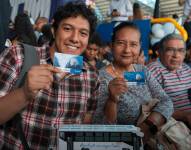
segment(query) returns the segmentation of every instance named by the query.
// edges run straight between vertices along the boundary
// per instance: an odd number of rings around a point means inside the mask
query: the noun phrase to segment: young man
[[[62,125],[68,123],[91,123],[92,114],[96,108],[98,83],[96,72],[85,63],[81,74],[77,75],[68,74],[64,73],[52,66],[53,58],[55,52],[78,55],[82,54],[87,46],[89,38],[95,29],[96,23],[96,17],[84,4],[76,3],[68,3],[57,11],[54,16],[54,25],[53,23],[54,30],[55,44],[52,49],[37,49],[40,61],[40,65],[34,66],[29,70],[23,87],[15,89],[14,85],[19,76],[20,71],[23,63],[23,47],[20,45],[16,46],[4,51],[0,57],[0,118],[0,123],[2,125],[12,118],[16,113],[21,113],[23,130],[25,135],[26,140],[31,150],[56,149],[57,145],[56,136],[57,138],[57,129]],[[0,128],[0,149],[24,149],[16,130],[15,124],[13,124],[6,131],[5,128]]]

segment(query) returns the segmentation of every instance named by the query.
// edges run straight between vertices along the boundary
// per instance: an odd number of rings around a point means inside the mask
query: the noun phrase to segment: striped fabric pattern
[[[176,73],[170,72],[167,68],[162,65],[160,61],[157,61],[152,63],[147,66],[150,71],[151,71],[152,75],[156,78],[163,88],[168,95],[172,98],[175,110],[190,111],[191,111],[191,99],[189,99],[189,89],[191,89],[191,69],[188,65],[184,64],[183,63],[182,67],[177,70]]]

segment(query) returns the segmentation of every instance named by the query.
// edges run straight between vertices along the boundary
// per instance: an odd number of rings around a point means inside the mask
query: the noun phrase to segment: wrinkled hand
[[[144,53],[142,50],[141,54],[134,57],[134,63],[136,64],[140,64],[144,65],[145,64],[145,60]]]
[[[110,96],[109,97],[117,102],[118,101],[118,97],[122,94],[126,92],[127,92],[128,88],[126,82],[123,78],[116,78],[112,80],[109,82],[108,88]]]
[[[144,53],[143,50],[139,56],[138,55],[137,63],[140,64],[144,65],[145,64],[145,60]]]
[[[30,70],[28,72],[23,89],[25,95],[27,99],[27,100],[35,97],[38,91],[42,89],[49,89],[53,81],[53,73],[60,73],[61,71],[57,68],[56,68],[51,65],[45,64],[41,64],[43,65],[33,66],[32,66]]]

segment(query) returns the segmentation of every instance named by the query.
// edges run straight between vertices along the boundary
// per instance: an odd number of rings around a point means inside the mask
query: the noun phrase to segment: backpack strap
[[[17,88],[22,86],[24,83],[25,78],[26,74],[30,68],[34,65],[40,64],[40,62],[36,49],[34,48],[35,47],[27,44],[21,43],[21,44],[24,48],[24,61],[18,80],[16,82],[15,87],[17,87]]]
[[[40,60],[39,60],[37,52],[35,48],[34,47],[27,44],[23,44],[23,43],[20,45],[24,47],[24,59],[23,64],[18,80],[16,81],[15,88],[19,88],[20,87],[24,84],[26,75],[29,69],[34,65],[40,64]],[[16,128],[17,130],[18,136],[20,139],[24,148],[24,150],[30,150],[29,146],[26,140],[25,135],[23,131],[22,124],[22,118],[20,114],[21,113],[17,113],[10,121],[15,124],[16,124]]]

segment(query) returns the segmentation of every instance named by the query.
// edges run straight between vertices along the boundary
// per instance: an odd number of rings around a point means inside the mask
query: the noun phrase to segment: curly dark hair
[[[53,27],[55,31],[57,30],[60,23],[63,19],[68,19],[66,18],[81,16],[85,18],[89,22],[90,26],[90,37],[95,30],[97,23],[97,19],[93,11],[86,6],[85,4],[80,1],[72,1],[74,2],[69,2],[63,6],[59,7],[55,13],[53,18],[54,22],[53,23]]]

